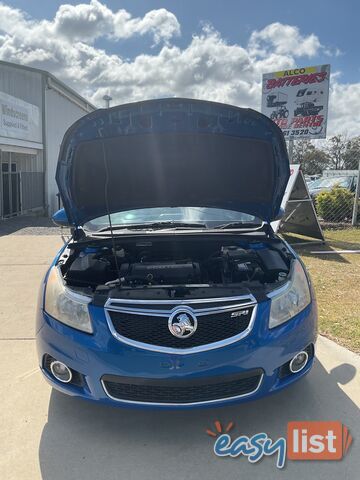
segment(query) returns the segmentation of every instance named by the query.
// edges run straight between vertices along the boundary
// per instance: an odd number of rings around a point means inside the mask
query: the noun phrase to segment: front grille
[[[114,399],[142,403],[165,404],[189,404],[206,402],[223,399],[227,399],[247,395],[256,391],[260,384],[263,372],[259,369],[248,372],[244,374],[209,378],[188,381],[178,380],[164,380],[140,378],[139,379],[106,375],[102,377],[102,383],[107,395]]]
[[[248,328],[251,318],[254,306],[237,308],[217,313],[211,313],[197,316],[197,329],[193,335],[187,338],[176,338],[169,330],[168,325],[169,315],[163,316],[157,316],[132,313],[109,311],[111,321],[116,332],[121,336],[136,342],[162,347],[185,349],[201,346],[217,342],[239,335]],[[240,316],[231,316],[235,312],[239,312],[240,310],[245,313]]]

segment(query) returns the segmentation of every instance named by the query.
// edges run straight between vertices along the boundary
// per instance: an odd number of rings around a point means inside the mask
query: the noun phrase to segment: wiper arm
[[[257,229],[262,227],[263,223],[261,224],[255,224],[247,222],[231,222],[224,224],[218,225],[213,228],[218,229],[233,229],[237,228],[248,229]]]
[[[206,224],[194,222],[192,222],[162,221],[157,221],[159,222],[147,223],[120,225],[113,225],[112,228],[108,226],[96,231],[95,233],[99,233],[101,232],[131,229],[150,229],[155,228],[153,229],[172,228],[207,228]]]
[[[152,228],[163,228],[161,227],[170,228],[207,228],[206,224],[198,222],[189,222],[169,221],[157,221],[159,222],[154,222],[150,224],[146,224],[145,226]]]

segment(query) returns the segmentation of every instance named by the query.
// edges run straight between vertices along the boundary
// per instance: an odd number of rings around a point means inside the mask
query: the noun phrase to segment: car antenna
[[[121,283],[121,279],[119,266],[116,251],[115,237],[114,237],[110,211],[108,197],[109,177],[109,173],[107,161],[106,151],[103,139],[101,142],[102,147],[103,159],[105,171],[105,185],[104,189],[105,199],[105,205],[109,223],[112,242],[112,246],[116,269],[120,286]]]

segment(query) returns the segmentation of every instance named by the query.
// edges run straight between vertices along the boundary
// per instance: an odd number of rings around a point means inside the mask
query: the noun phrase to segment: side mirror
[[[64,209],[63,208],[54,213],[53,217],[52,215],[52,220],[57,226],[70,228],[70,225],[66,214]]]
[[[276,214],[275,221],[279,221],[280,220],[284,217],[285,213],[285,210],[284,209],[280,207],[280,208],[277,215]]]

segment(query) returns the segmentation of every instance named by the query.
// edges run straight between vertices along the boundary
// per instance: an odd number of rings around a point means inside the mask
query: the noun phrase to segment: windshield
[[[351,183],[351,177],[348,177],[343,176],[339,177],[332,177],[322,178],[315,181],[311,184],[311,188],[313,189],[324,188],[331,188],[337,185],[338,186],[346,188],[349,188]]]
[[[149,208],[132,210],[111,214],[111,222],[113,227],[137,224],[150,224],[156,222],[167,222],[194,223],[204,224],[208,228],[214,228],[225,223],[237,222],[246,224],[250,224],[254,227],[262,225],[262,221],[257,217],[244,213],[236,211],[212,208],[200,207],[160,207],[156,208]],[[90,232],[96,232],[109,226],[109,219],[107,215],[96,218],[88,222],[83,227]]]

